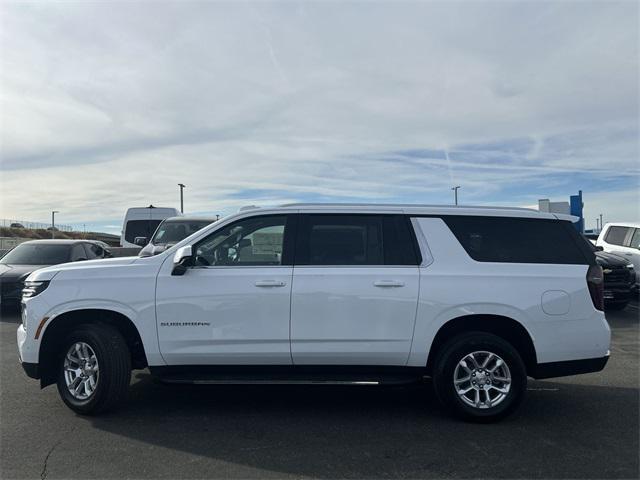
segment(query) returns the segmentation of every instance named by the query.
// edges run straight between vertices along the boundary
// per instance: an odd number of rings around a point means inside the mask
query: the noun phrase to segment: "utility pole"
[[[185,185],[181,183],[178,184],[178,185],[180,189],[180,209],[181,213],[184,213],[183,200],[183,190],[185,187]]]
[[[61,213],[58,211],[52,211],[52,222],[51,220],[52,229],[51,234],[52,232],[52,239],[56,238],[55,237],[55,214],[57,213]]]
[[[596,231],[599,233],[600,232],[599,219],[597,216],[596,221]]]
[[[600,220],[600,231],[602,231],[603,227],[603,215],[602,212],[599,216]]]
[[[460,187],[462,186],[455,186],[450,189],[454,191],[454,200],[456,207],[458,204],[458,189],[462,188]]]

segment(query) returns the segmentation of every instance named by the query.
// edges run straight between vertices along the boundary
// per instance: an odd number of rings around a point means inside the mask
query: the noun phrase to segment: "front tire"
[[[445,344],[436,357],[433,374],[434,385],[438,400],[455,415],[465,420],[479,422],[490,422],[499,420],[514,412],[523,401],[527,383],[525,366],[520,356],[513,346],[498,336],[482,332],[470,332],[455,337]]]
[[[79,414],[92,415],[114,409],[122,403],[127,397],[131,373],[131,356],[124,338],[114,327],[102,324],[85,324],[72,331],[62,343],[57,360],[58,376],[57,385],[60,396],[66,405]]]

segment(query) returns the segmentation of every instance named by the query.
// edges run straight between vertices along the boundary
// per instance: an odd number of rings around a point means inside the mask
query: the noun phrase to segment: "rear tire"
[[[97,323],[81,325],[71,332],[62,343],[57,360],[58,377],[57,385],[61,398],[67,406],[79,414],[92,415],[115,409],[127,398],[131,373],[131,356],[124,338],[114,327]]]
[[[446,343],[436,356],[433,373],[433,382],[437,396],[441,403],[456,416],[465,420],[485,423],[499,420],[513,413],[523,401],[527,383],[526,369],[520,356],[512,345],[500,337],[484,332],[469,332],[455,337]]]

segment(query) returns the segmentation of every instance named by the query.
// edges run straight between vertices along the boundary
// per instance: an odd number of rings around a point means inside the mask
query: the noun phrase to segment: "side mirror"
[[[147,239],[147,237],[141,236],[139,237],[135,237],[134,240],[134,244],[140,246],[144,247],[148,242]]]
[[[193,262],[192,253],[192,245],[188,245],[178,249],[174,256],[173,263],[172,275],[176,276],[180,276],[185,274],[188,267],[192,266]]]
[[[595,246],[596,251],[604,251],[603,247],[601,246]]]

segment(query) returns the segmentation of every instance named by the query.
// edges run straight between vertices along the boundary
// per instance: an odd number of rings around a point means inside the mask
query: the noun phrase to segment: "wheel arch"
[[[431,373],[437,354],[447,341],[459,334],[471,331],[477,331],[494,334],[511,343],[521,356],[528,374],[534,371],[537,364],[537,356],[533,340],[527,329],[518,321],[510,317],[491,314],[472,314],[454,318],[443,324],[436,333],[427,357],[427,374]]]
[[[132,368],[137,369],[145,368],[148,364],[147,357],[139,331],[131,319],[122,313],[113,310],[96,308],[84,308],[65,312],[49,320],[42,336],[40,345],[38,362],[41,375],[41,388],[56,382],[55,358],[65,337],[76,327],[80,325],[90,325],[94,323],[99,323],[109,325],[118,330],[125,340],[131,354],[131,362]]]

